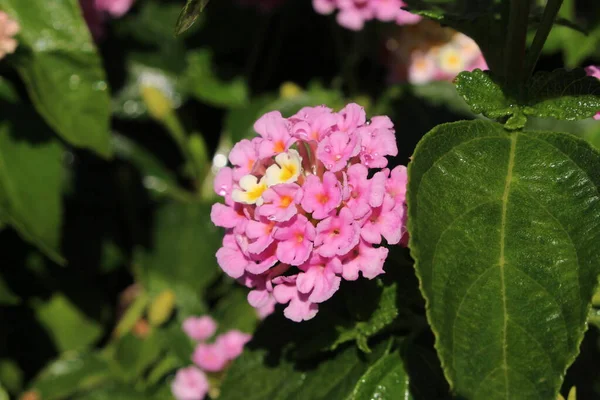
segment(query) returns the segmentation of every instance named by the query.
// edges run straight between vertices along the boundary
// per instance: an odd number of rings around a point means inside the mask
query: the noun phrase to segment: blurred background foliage
[[[214,256],[223,234],[210,223],[209,212],[213,201],[212,178],[234,142],[253,135],[252,124],[263,112],[278,109],[287,117],[303,106],[325,104],[337,109],[350,100],[365,106],[368,115],[388,114],[395,123],[400,152],[394,163],[406,164],[418,140],[436,124],[475,117],[447,81],[420,85],[390,84],[385,42],[396,26],[370,22],[360,33],[343,30],[332,18],[315,14],[310,1],[288,1],[269,11],[227,0],[212,1],[191,29],[178,37],[173,31],[184,1],[137,0],[129,14],[107,23],[105,35],[95,45],[76,1],[0,0],[0,9],[18,17],[22,27],[19,50],[0,65],[0,398],[102,400],[171,399],[169,384],[176,369],[189,364],[193,344],[179,329],[186,316],[211,313],[224,331],[233,328],[256,333],[256,340],[226,376],[212,376],[223,398],[266,398],[285,387],[299,398],[337,398],[346,392],[345,379],[355,382],[367,368],[379,379],[394,365],[400,371],[415,398],[433,399],[449,396],[432,347],[432,339],[424,320],[423,305],[407,252],[397,247],[388,264],[386,277],[379,281],[346,283],[340,295],[326,305],[314,320],[298,326],[276,314],[261,322],[246,300],[246,289],[221,274]],[[567,27],[556,27],[547,43],[540,70],[600,63],[600,3],[594,0],[566,0],[560,13],[588,35]],[[564,389],[576,385],[582,399],[600,396],[599,342],[597,329],[591,328],[582,346],[583,353],[568,374]],[[600,147],[600,122],[564,122],[531,120],[531,128],[570,131]],[[252,382],[244,382],[247,370],[259,371],[270,384],[260,397],[235,388],[252,388]],[[321,392],[320,374],[338,370],[339,365],[351,366],[339,373],[337,386]],[[374,304],[357,301],[355,294],[372,291]],[[354,395],[371,390],[369,380]],[[408,337],[408,325],[422,327]],[[367,353],[358,356],[351,342]],[[391,352],[390,331],[397,340]]]

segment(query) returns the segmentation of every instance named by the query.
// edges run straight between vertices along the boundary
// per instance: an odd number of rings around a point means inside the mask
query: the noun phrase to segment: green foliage
[[[73,145],[91,149],[104,156],[110,156],[109,137],[109,97],[105,75],[98,55],[80,11],[77,0],[55,0],[39,2],[34,8],[30,3],[17,0],[0,0],[0,7],[19,22],[23,31],[20,36],[22,49],[17,64],[17,68],[26,85],[32,100],[38,111],[62,138]]]
[[[210,205],[200,204],[176,204],[170,203],[162,206],[155,217],[156,231],[150,249],[136,251],[135,262],[139,279],[150,293],[155,295],[166,289],[172,289],[177,293],[176,303],[190,312],[199,312],[203,311],[202,303],[198,295],[218,276],[218,269],[214,255],[220,244],[220,231],[210,221]]]
[[[99,323],[91,320],[76,307],[67,297],[59,293],[54,295],[49,301],[45,302],[36,301],[34,307],[37,318],[53,339],[55,345],[60,352],[71,350],[81,350],[88,347],[101,337],[102,333],[102,329]]]
[[[457,394],[470,399],[523,398],[556,398],[565,369],[573,362],[586,327],[585,323],[598,272],[600,254],[594,244],[600,236],[598,191],[600,159],[597,152],[581,140],[566,134],[539,132],[506,133],[500,125],[487,122],[459,122],[438,127],[428,134],[418,146],[409,170],[409,216],[410,246],[428,305],[428,318],[437,337],[437,347],[447,377]]]
[[[243,78],[239,77],[230,81],[222,81],[216,76],[212,70],[212,55],[209,49],[204,49],[192,52],[189,52],[187,58],[187,68],[183,76],[183,85],[189,88],[191,94],[200,100],[212,105],[224,107],[237,107],[244,106],[248,99],[248,89],[246,83]]]
[[[108,379],[111,375],[108,362],[100,355],[95,353],[72,353],[68,356],[53,362],[45,368],[34,381],[32,388],[40,394],[41,398],[49,400],[57,400],[71,397],[78,392],[93,389]]]
[[[477,70],[470,72],[461,72],[456,79],[456,88],[475,113],[481,113],[490,119],[506,119],[506,128],[511,130],[520,129],[525,125],[527,116],[572,120],[590,118],[600,109],[600,81],[592,77],[588,77],[583,69],[570,70],[558,69],[551,72],[539,72],[534,75],[526,87],[520,93],[514,93],[501,84],[498,79],[488,72]]]
[[[353,399],[397,399],[412,400],[414,399],[410,392],[409,382],[409,378],[404,368],[402,360],[397,352],[393,352],[382,357],[369,368],[358,382],[351,397]]]
[[[52,137],[52,131],[35,115],[18,103],[12,104],[2,103],[0,114],[0,210],[3,220],[17,230],[25,238],[58,263],[64,262],[59,250],[62,212],[61,190],[64,173],[62,163],[63,147],[59,141]]]

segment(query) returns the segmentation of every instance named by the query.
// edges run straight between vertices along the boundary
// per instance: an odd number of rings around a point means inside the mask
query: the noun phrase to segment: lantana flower
[[[317,314],[319,304],[331,298],[339,288],[342,280],[356,280],[361,275],[370,280],[384,272],[383,266],[389,250],[383,244],[398,244],[406,233],[406,167],[398,166],[389,171],[386,157],[398,154],[393,123],[387,116],[377,116],[367,121],[364,109],[356,104],[349,104],[337,113],[324,106],[302,108],[296,115],[285,118],[278,112],[268,112],[253,125],[259,136],[236,144],[229,157],[232,167],[225,167],[217,173],[214,188],[224,201],[213,206],[211,217],[215,225],[225,228],[223,247],[217,251],[217,261],[225,273],[251,289],[247,300],[263,316],[273,311],[275,303],[286,304],[284,316],[295,321],[309,320]],[[211,354],[212,348],[201,348],[201,354]]]
[[[585,68],[587,75],[590,76],[600,79],[600,66],[589,66]],[[594,117],[594,119],[599,120],[600,120],[600,110]]]
[[[18,45],[17,41],[14,37],[20,30],[20,25],[16,21],[12,19],[4,12],[0,11],[0,59],[4,58],[8,54],[14,53]]]
[[[417,23],[421,17],[404,10],[405,3],[401,0],[313,0],[313,7],[318,13],[328,15],[338,10],[339,11],[336,17],[338,23],[345,28],[353,30],[359,30],[363,29],[365,22],[375,19],[385,22],[394,22],[400,25]]]
[[[251,339],[251,335],[237,330],[231,330],[217,336],[212,342],[207,342],[214,334],[217,328],[217,323],[208,315],[197,317],[189,317],[182,323],[182,330],[187,334],[189,338],[197,342],[195,349],[190,358],[196,364],[178,370],[171,385],[172,394],[178,400],[203,400],[210,389],[210,385],[208,377],[212,374],[219,373],[227,368],[231,362],[241,355],[244,347]]]
[[[386,45],[389,56],[388,62],[390,73],[390,81],[395,82],[407,81],[414,84],[421,84],[433,81],[452,81],[458,73],[466,70],[471,71],[478,68],[483,70],[487,69],[487,64],[478,46],[471,38],[450,28],[442,27],[439,23],[429,20],[424,20],[417,24],[399,28],[398,33],[387,40]]]

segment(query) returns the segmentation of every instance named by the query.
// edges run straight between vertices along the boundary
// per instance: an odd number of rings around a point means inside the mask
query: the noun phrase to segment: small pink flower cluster
[[[418,24],[400,28],[397,36],[392,37],[387,40],[386,46],[390,56],[390,81],[399,82],[407,81],[414,84],[420,84],[435,81],[452,81],[458,73],[466,70],[471,71],[478,68],[483,70],[487,69],[487,64],[477,44],[469,37],[452,29],[443,27],[436,22],[429,20],[424,20]]]
[[[236,330],[232,330],[217,337],[214,343],[206,343],[206,341],[213,336],[217,328],[216,322],[209,316],[187,318],[183,323],[182,330],[192,339],[199,342],[192,356],[192,361],[197,365],[179,369],[171,386],[172,393],[177,400],[200,400],[204,398],[210,387],[205,371],[211,373],[222,371],[233,360],[241,354],[246,343],[251,339],[251,335]]]
[[[313,0],[313,7],[318,13],[327,15],[332,13],[338,8],[337,20],[340,25],[348,29],[355,30],[361,30],[364,26],[364,22],[375,19],[386,22],[394,22],[400,25],[416,23],[422,18],[418,15],[412,14],[402,9],[406,4],[401,0]]]
[[[83,12],[84,17],[93,36],[97,40],[101,38],[104,34],[104,24],[107,15],[113,18],[119,18],[126,14],[132,6],[135,0],[80,0],[80,4]]]
[[[407,174],[404,165],[388,170],[386,156],[396,156],[398,151],[392,122],[387,116],[375,116],[367,123],[364,109],[356,104],[349,104],[337,113],[324,106],[304,108],[290,118],[285,118],[277,111],[267,113],[255,123],[254,129],[261,136],[237,143],[230,152],[229,159],[234,168],[221,168],[214,182],[215,190],[226,202],[213,205],[211,217],[215,225],[226,228],[223,246],[216,254],[219,265],[229,275],[253,290],[248,295],[249,303],[265,315],[272,311],[275,303],[289,304],[284,312],[286,317],[297,322],[313,318],[318,310],[318,304],[328,300],[339,288],[341,280],[357,280],[361,271],[364,278],[371,279],[383,273],[383,265],[389,250],[380,245],[383,237],[389,245],[399,243],[405,232],[405,197]],[[373,174],[370,168],[385,168]]]
[[[585,68],[586,71],[588,76],[591,76],[600,79],[600,66],[589,66]],[[594,119],[599,120],[600,120],[600,110],[594,117]]]
[[[4,12],[0,11],[0,59],[4,58],[8,54],[14,53],[19,43],[13,38],[20,30],[20,26],[17,22],[13,20]]]

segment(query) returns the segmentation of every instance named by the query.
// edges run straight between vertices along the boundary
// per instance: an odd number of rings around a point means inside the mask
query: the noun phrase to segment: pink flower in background
[[[20,26],[17,22],[13,20],[4,12],[0,11],[0,59],[4,58],[8,54],[14,53],[19,43],[13,38],[20,30]]]
[[[361,30],[364,26],[365,22],[372,20],[379,20],[385,22],[393,22],[400,25],[417,23],[422,17],[412,14],[402,9],[406,4],[401,0],[313,0],[313,6],[316,12],[326,15],[330,14],[338,9],[337,22],[344,27],[353,30]]]
[[[80,4],[83,12],[83,15],[94,38],[98,40],[102,38],[104,34],[104,26],[107,17],[115,18],[119,18],[126,14],[132,6],[135,0],[80,0]]]
[[[209,384],[206,375],[199,369],[193,366],[188,366],[190,367],[183,368],[177,371],[175,378],[171,385],[171,389],[174,396],[177,400],[202,400],[208,392],[209,388]]]
[[[204,341],[208,339],[213,336],[217,329],[217,325],[215,321],[209,316],[204,316],[200,317],[189,317],[183,322],[182,327],[183,330],[191,339],[199,341]]]
[[[318,313],[318,304],[330,299],[340,287],[342,279],[354,280],[361,276],[371,279],[383,273],[383,267],[388,251],[382,244],[398,244],[406,232],[405,221],[406,169],[401,166],[389,171],[386,156],[398,154],[393,123],[387,116],[375,116],[368,122],[363,108],[356,104],[349,104],[338,113],[324,106],[302,108],[296,115],[285,118],[278,112],[267,113],[257,121],[254,127],[260,136],[235,146],[236,152],[251,143],[252,168],[248,168],[247,159],[236,154],[230,158],[234,169],[216,175],[215,191],[225,199],[225,204],[214,204],[211,217],[216,225],[226,229],[222,248],[217,251],[217,260],[223,271],[251,289],[247,300],[262,316],[272,312],[275,303],[285,304],[284,316],[297,322],[313,318]]]
[[[213,343],[204,343],[213,336],[217,328],[217,324],[209,315],[200,317],[189,317],[182,323],[182,329],[191,339],[201,341],[196,347],[191,357],[196,366],[191,366],[178,370],[171,386],[172,395],[178,400],[202,400],[211,388],[204,372],[214,373],[222,371],[235,359],[240,356],[245,345],[251,340],[252,336],[237,330],[231,330],[218,336]]]
[[[600,67],[598,66],[589,66],[585,68],[586,71],[588,76],[591,76],[600,79]],[[600,110],[594,117],[594,119],[599,120],[600,120]]]
[[[211,372],[217,372],[223,370],[228,361],[229,361],[223,348],[219,345],[215,343],[213,344],[199,343],[196,348],[192,356],[192,361],[203,370]]]
[[[451,29],[440,25],[436,22],[431,20],[424,20],[417,24],[400,28],[396,34],[387,40],[386,45],[389,57],[388,61],[390,72],[390,79],[393,83],[407,81],[414,84],[421,84],[433,81],[451,81],[462,71],[471,71],[475,69],[487,69],[487,64],[477,44],[467,36]]]
[[[244,346],[251,340],[252,336],[237,330],[232,330],[228,332],[219,336],[216,340],[216,344],[222,351],[225,355],[228,360],[233,360],[240,356],[243,351]]]

